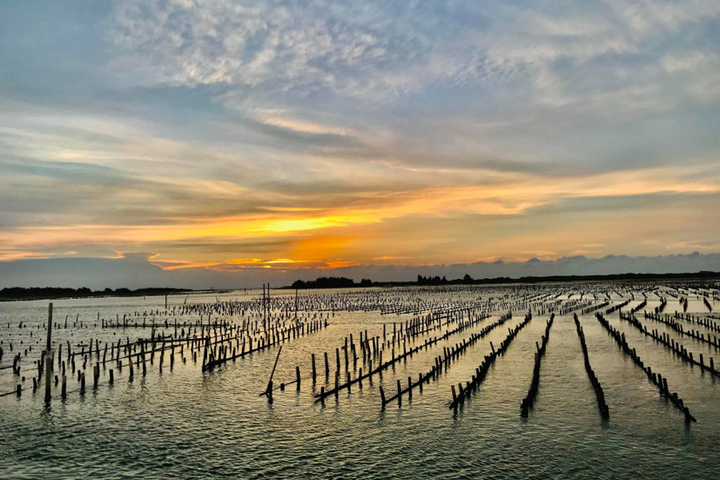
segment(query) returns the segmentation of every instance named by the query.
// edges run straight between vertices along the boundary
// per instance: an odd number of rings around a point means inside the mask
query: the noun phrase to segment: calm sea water
[[[42,391],[0,397],[0,477],[4,479],[77,478],[574,478],[656,478],[661,479],[720,478],[720,379],[692,368],[612,314],[607,316],[613,325],[622,329],[645,362],[662,374],[685,401],[698,422],[686,427],[682,414],[666,401],[591,315],[581,316],[592,364],[603,387],[612,419],[601,420],[593,390],[585,372],[581,348],[571,315],[556,317],[542,366],[538,399],[527,420],[520,417],[519,406],[531,383],[535,342],[540,340],[548,317],[537,315],[519,334],[504,357],[499,358],[479,390],[456,414],[448,408],[452,385],[469,380],[485,354],[506,337],[507,327],[498,328],[471,348],[437,380],[425,386],[422,395],[415,389],[412,401],[380,408],[379,384],[392,392],[397,382],[430,370],[436,355],[497,319],[499,314],[398,365],[373,382],[329,398],[323,408],[313,397],[326,382],[323,374],[315,386],[309,379],[311,353],[317,354],[319,371],[323,352],[333,353],[347,335],[367,329],[371,335],[382,335],[382,323],[405,322],[411,315],[381,315],[377,312],[340,312],[330,316],[328,329],[285,343],[275,375],[276,382],[295,380],[295,366],[300,366],[304,378],[300,393],[292,386],[276,394],[272,406],[262,396],[277,353],[276,347],[232,362],[210,373],[202,373],[199,364],[176,362],[174,371],[157,372],[157,362],[145,378],[137,374],[133,384],[118,373],[114,387],[104,383],[95,391],[88,374],[88,391],[81,397],[74,379],[67,384],[71,394],[63,402],[57,390],[49,409],[44,404]],[[6,343],[23,335],[23,345],[41,351],[45,332],[37,328],[47,317],[47,302],[0,303],[0,338],[6,347],[2,367],[12,362]],[[162,298],[55,300],[55,321],[79,319],[92,326],[99,312],[102,318],[164,307]],[[54,331],[55,341],[115,340],[121,336],[150,335],[145,331],[103,329],[91,327]],[[715,350],[666,330],[696,354],[720,358]],[[0,393],[12,391],[18,381],[7,369],[0,372]],[[701,300],[691,299],[689,312],[706,312]],[[191,296],[187,302],[213,302],[216,296]],[[523,319],[520,311],[505,326],[514,326]],[[233,292],[220,299],[250,298]],[[185,297],[170,297],[171,305],[185,302]],[[670,300],[667,313],[678,308],[677,301]],[[641,320],[664,332],[662,324]],[[21,331],[16,328],[21,320],[30,326]],[[650,301],[648,310],[660,303]]]

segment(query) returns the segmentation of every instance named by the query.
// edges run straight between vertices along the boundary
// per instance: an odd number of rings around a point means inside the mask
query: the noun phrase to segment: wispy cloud
[[[105,9],[59,0],[55,7],[34,12],[26,1],[0,5],[0,44],[4,46],[0,80],[0,260],[65,257],[110,257],[119,252],[155,252],[154,267],[181,272],[341,268],[356,265],[463,263],[478,258],[528,259],[585,254],[714,251],[718,233],[720,85],[719,3],[711,0],[608,0],[563,6],[521,2],[280,1],[120,0]],[[67,28],[43,29],[48,17]]]

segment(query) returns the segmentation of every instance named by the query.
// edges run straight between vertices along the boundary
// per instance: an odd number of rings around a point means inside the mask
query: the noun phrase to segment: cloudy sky
[[[259,270],[330,273],[334,268],[402,267],[570,257],[649,256],[720,252],[720,4],[717,0],[479,1],[74,0],[0,2],[0,263],[17,265],[68,258],[138,260],[167,271],[232,274],[237,280],[252,277]]]

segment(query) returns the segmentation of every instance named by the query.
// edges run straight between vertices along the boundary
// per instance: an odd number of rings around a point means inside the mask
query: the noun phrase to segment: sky
[[[452,266],[502,265],[515,275],[531,272],[534,261],[555,268],[570,257],[581,274],[606,257],[614,269],[677,270],[715,264],[720,247],[720,6],[716,0],[490,1],[420,1],[37,0],[0,3],[0,286],[48,282],[91,283],[96,287],[133,283],[254,285],[265,277],[277,282],[340,273],[411,277],[426,271],[455,273]],[[479,274],[507,271],[465,266]],[[62,265],[64,278],[49,275]]]

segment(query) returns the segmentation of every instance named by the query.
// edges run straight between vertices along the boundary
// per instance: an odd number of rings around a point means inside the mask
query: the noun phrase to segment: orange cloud
[[[343,260],[338,260],[336,261],[330,261],[326,262],[325,266],[320,266],[317,268],[321,270],[332,269],[343,268],[357,266],[361,264]]]
[[[329,237],[321,236],[319,237],[314,237],[299,241],[295,246],[292,252],[292,256],[298,259],[302,259],[306,261],[321,261],[335,256],[339,253],[348,245],[355,241],[355,238],[349,237]]]
[[[153,261],[152,264],[158,266],[164,270],[175,270],[180,269],[195,268],[210,267],[218,265],[218,263],[198,263],[186,261]]]

